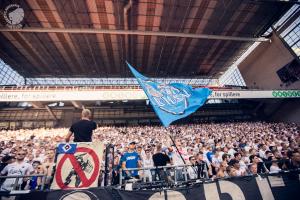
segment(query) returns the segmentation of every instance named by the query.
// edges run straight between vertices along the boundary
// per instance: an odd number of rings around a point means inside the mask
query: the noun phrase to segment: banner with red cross
[[[52,181],[51,189],[67,189],[84,188],[97,187],[99,174],[101,168],[101,164],[103,152],[103,144],[100,142],[88,142],[86,143],[76,143],[76,146],[72,143],[63,143],[58,145],[58,155],[56,163],[56,169],[53,182]],[[70,153],[69,149],[73,149],[72,152]]]

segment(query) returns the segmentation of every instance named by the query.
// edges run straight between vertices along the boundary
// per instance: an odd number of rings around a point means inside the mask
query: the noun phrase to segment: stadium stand
[[[221,178],[231,176],[238,176],[261,173],[274,173],[291,168],[300,168],[299,148],[298,146],[300,139],[300,127],[295,124],[255,122],[236,123],[225,123],[193,124],[182,126],[171,126],[168,130],[162,127],[156,126],[137,126],[117,127],[111,126],[98,128],[93,136],[95,140],[103,141],[106,144],[113,144],[117,153],[113,161],[116,169],[120,168],[122,156],[128,150],[128,146],[131,141],[135,141],[137,146],[137,151],[140,156],[142,165],[139,167],[155,167],[148,164],[148,159],[151,159],[156,150],[157,145],[162,145],[163,152],[170,157],[170,165],[180,165],[184,164],[177,151],[168,137],[165,136],[171,132],[175,138],[177,146],[187,164],[192,164],[192,158],[199,162],[205,162],[208,167],[208,172],[209,178]],[[26,152],[25,161],[31,165],[36,166],[34,169],[38,170],[35,161],[39,162],[42,168],[41,171],[45,174],[50,174],[42,163],[45,163],[49,159],[53,159],[54,153],[57,143],[64,141],[67,129],[44,129],[38,129],[28,130],[24,129],[12,131],[8,131],[4,130],[0,132],[1,144],[1,159],[4,160],[9,156],[14,160],[18,152],[22,151]],[[193,171],[189,171],[189,178],[194,177]],[[261,166],[261,163],[266,162],[268,163]],[[252,165],[257,165],[255,169]],[[141,178],[145,175],[141,173]]]

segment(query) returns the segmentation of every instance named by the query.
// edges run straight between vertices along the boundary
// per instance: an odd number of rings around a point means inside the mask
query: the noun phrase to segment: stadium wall
[[[253,52],[246,57],[239,65],[238,67],[244,79],[246,84],[249,88],[266,89],[300,89],[300,81],[295,82],[287,86],[282,83],[279,77],[276,72],[280,69],[285,65],[291,62],[295,58],[279,37],[274,34],[271,38],[271,43],[265,42],[258,45]]]
[[[46,109],[38,109],[32,108],[24,109],[12,108],[0,110],[0,116],[1,120],[0,125],[0,129],[38,128],[65,127],[69,127],[71,124],[80,119],[81,114],[81,110],[73,107],[66,107],[62,108],[51,108],[56,118],[55,120]],[[100,125],[121,125],[130,124],[134,125],[139,124],[159,124],[159,120],[153,111],[149,106],[128,106],[120,107],[120,105],[117,107],[86,107],[92,110],[92,118]],[[256,102],[248,103],[231,103],[211,104],[203,106],[203,107],[189,117],[178,121],[178,123],[194,123],[212,121],[210,122],[219,121],[226,121],[230,120],[243,121],[251,120],[254,115],[253,111],[257,104]]]
[[[275,34],[272,35],[270,43],[266,42],[262,43],[256,47],[254,51],[244,59],[244,61],[240,63],[238,67],[244,79],[246,84],[249,88],[264,89],[300,89],[300,81],[297,81],[289,85],[283,84],[278,75],[277,76],[277,71],[290,62],[295,58],[290,51],[285,45],[281,39]],[[274,103],[266,104],[266,111],[273,114],[269,116],[271,121],[291,122],[300,123],[300,103],[299,99],[290,100],[283,100],[279,102],[277,101]]]
[[[300,103],[298,99],[291,99],[283,101],[280,107],[274,114],[271,118],[272,121],[283,122],[287,122],[300,124],[300,108],[299,103]]]

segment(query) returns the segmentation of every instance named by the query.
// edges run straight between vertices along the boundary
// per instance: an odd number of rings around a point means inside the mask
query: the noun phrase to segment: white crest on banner
[[[153,98],[155,105],[166,112],[176,115],[184,114],[185,109],[188,107],[188,101],[187,99],[191,96],[190,92],[183,88],[177,88],[169,84],[159,83],[157,83],[149,79],[148,80],[144,80],[140,78],[138,79],[144,84],[147,91],[149,95]]]
[[[72,148],[70,144],[66,143],[68,144],[66,144],[63,146],[63,150],[66,152],[71,148]]]

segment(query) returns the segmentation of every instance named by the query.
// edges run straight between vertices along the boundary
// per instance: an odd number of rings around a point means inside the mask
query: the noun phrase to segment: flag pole
[[[185,166],[186,164],[186,163],[183,157],[182,156],[182,155],[177,146],[174,140],[171,135],[170,133],[169,136],[178,153],[180,156],[180,157],[182,160],[184,164]],[[192,170],[196,173],[197,173],[195,170],[195,169]],[[164,128],[168,131],[167,127]],[[173,130],[169,131],[173,133]]]
[[[174,145],[177,151],[180,156],[180,157],[182,160],[185,165],[186,163],[183,157],[182,156],[182,155],[177,146],[173,138],[172,138],[171,134],[168,134],[173,144],[173,147]],[[173,133],[173,130],[170,130],[170,133]],[[168,132],[168,128],[166,127],[165,128]]]

